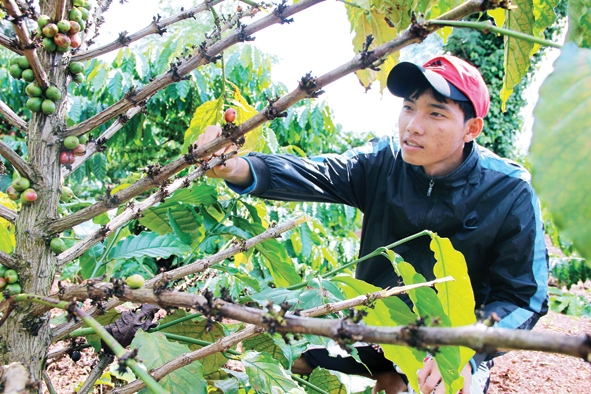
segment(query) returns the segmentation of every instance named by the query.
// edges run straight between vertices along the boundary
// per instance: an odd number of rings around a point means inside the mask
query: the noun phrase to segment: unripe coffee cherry
[[[74,136],[69,136],[65,138],[63,144],[66,149],[71,150],[77,148],[80,143],[78,137]]]
[[[145,281],[142,275],[138,274],[134,274],[125,279],[125,283],[131,288],[134,289],[138,289],[144,286]]]

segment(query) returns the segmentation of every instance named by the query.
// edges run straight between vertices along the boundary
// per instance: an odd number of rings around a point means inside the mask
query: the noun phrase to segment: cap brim
[[[442,76],[430,70],[424,68],[413,63],[407,62],[401,62],[394,67],[389,73],[387,81],[387,87],[392,94],[398,97],[402,97],[413,93],[413,88],[417,89],[422,85],[427,84],[443,96],[454,100],[463,101],[470,101],[468,97]]]

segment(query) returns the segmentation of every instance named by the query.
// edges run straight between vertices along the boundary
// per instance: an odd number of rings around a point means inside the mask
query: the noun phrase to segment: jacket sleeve
[[[504,221],[491,253],[493,258],[489,268],[490,294],[482,310],[485,317],[490,316],[494,312],[500,320],[494,325],[500,328],[517,329],[532,329],[540,317],[546,314],[548,309],[548,255],[544,238],[544,230],[538,198],[529,183],[522,181],[523,188],[514,202]]]
[[[307,159],[284,154],[267,155],[253,152],[244,158],[249,162],[254,180],[253,184],[243,189],[229,183],[228,187],[241,194],[248,193],[255,196],[270,199],[288,201],[306,201],[340,203],[363,209],[365,201],[365,194],[368,184],[374,176],[370,173],[381,159],[381,150],[390,148],[390,137],[379,139],[374,139],[363,146],[338,155],[333,154],[314,157]]]

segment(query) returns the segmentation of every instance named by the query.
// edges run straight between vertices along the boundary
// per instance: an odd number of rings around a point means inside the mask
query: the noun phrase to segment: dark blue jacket
[[[453,246],[465,255],[477,305],[487,316],[494,311],[501,320],[496,326],[506,328],[531,328],[548,307],[548,259],[539,202],[530,182],[530,175],[522,166],[500,157],[474,143],[467,144],[465,149],[466,159],[455,171],[443,177],[430,177],[419,167],[404,162],[392,137],[381,137],[341,155],[326,155],[308,159],[285,155],[250,154],[247,158],[256,181],[245,190],[229,184],[235,191],[269,199],[342,203],[358,208],[364,213],[361,239],[360,258],[376,249],[427,229],[450,239]],[[433,268],[435,261],[429,246],[430,237],[421,237],[396,248],[397,252],[428,280],[434,279]],[[388,259],[377,257],[358,264],[356,278],[383,288],[399,284],[399,280]]]

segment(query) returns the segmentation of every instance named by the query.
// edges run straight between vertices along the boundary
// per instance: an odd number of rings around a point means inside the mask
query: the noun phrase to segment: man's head
[[[449,98],[464,108],[469,109],[468,103],[471,104],[476,117],[484,118],[490,106],[490,96],[487,86],[478,70],[473,66],[461,59],[453,56],[438,56],[426,62],[422,67],[409,62],[401,62],[392,69],[388,77],[387,84],[388,88],[393,95],[404,98],[421,95],[427,90],[433,89],[435,96],[440,95],[445,98]]]
[[[423,167],[424,171],[431,176],[441,176],[450,173],[460,165],[464,158],[464,144],[473,141],[483,129],[483,118],[487,113],[490,101],[487,88],[478,71],[472,66],[460,59],[449,56],[442,56],[430,60],[422,67],[406,62],[400,63],[393,68],[388,77],[388,88],[395,95],[404,98],[403,106],[398,120],[401,156],[407,163]]]

